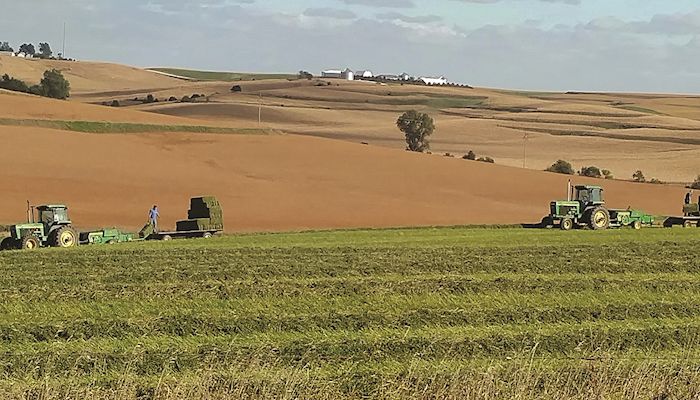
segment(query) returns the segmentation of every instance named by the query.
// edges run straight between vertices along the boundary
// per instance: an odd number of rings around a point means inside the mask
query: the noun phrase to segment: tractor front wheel
[[[40,247],[40,242],[39,240],[36,236],[30,235],[22,238],[19,242],[19,249],[22,250],[32,250],[36,249]]]
[[[49,242],[50,246],[53,247],[68,248],[77,246],[78,242],[78,237],[74,229],[69,226],[64,226],[64,227],[57,229],[50,235]]]
[[[639,221],[634,221],[632,225],[633,229],[636,230],[641,230],[642,226],[642,223]]]
[[[589,227],[594,230],[604,230],[610,228],[610,215],[607,209],[601,207],[597,207],[590,212],[589,217]]]
[[[574,222],[572,218],[563,218],[560,222],[560,229],[564,231],[568,231],[572,230],[574,226]]]

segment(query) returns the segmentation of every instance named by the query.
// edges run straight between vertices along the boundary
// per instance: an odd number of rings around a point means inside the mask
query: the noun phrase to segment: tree
[[[562,174],[570,175],[574,175],[575,171],[570,163],[564,160],[559,160],[554,163],[548,168],[545,170],[548,172],[552,172]]]
[[[54,69],[45,71],[44,76],[40,84],[44,96],[57,99],[67,99],[70,95],[70,84],[64,77],[60,71]]]
[[[632,176],[632,177],[635,182],[639,182],[642,183],[646,182],[646,179],[642,171],[641,170],[637,170]]]
[[[305,79],[309,80],[313,79],[313,74],[309,73],[308,71],[300,70],[297,77],[299,78],[297,79]]]
[[[476,160],[476,153],[475,155],[474,151],[470,150],[463,158],[463,159],[470,160]]]
[[[580,177],[581,176],[596,178],[601,178],[602,176],[600,169],[594,166],[591,166],[587,167],[582,167],[579,173]]]
[[[693,183],[692,183],[690,187],[693,189],[697,189],[700,190],[700,176],[699,174]]]
[[[427,114],[418,112],[414,110],[411,110],[400,116],[397,121],[397,126],[400,131],[404,133],[407,144],[407,150],[418,152],[423,152],[430,149],[429,138],[435,130],[434,120]]]
[[[12,47],[9,44],[9,42],[0,42],[0,51],[5,52],[12,52],[14,51]]]
[[[20,45],[19,51],[20,53],[24,53],[28,55],[33,56],[37,53],[33,44],[25,44],[27,43]]]
[[[604,178],[607,179],[614,179],[614,177],[611,171],[606,169],[604,169],[601,171]]]
[[[47,59],[52,57],[53,53],[49,44],[47,43],[40,43],[39,46],[39,58]]]

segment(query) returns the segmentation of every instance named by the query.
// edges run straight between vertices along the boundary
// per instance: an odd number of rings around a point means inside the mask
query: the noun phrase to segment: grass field
[[[265,134],[273,132],[269,129],[241,128],[229,128],[193,125],[171,125],[116,122],[88,121],[69,121],[49,120],[27,119],[14,119],[0,118],[0,126],[9,126],[38,127],[85,133],[135,133],[168,132],[209,133],[234,134]]]
[[[637,398],[644,399],[697,398],[700,391],[700,262],[695,256],[700,239],[696,230],[660,229],[562,233],[554,230],[438,228],[226,236],[212,239],[26,252],[0,252],[0,397],[5,398],[75,399],[302,398],[453,398]]]
[[[203,71],[172,68],[150,68],[149,70],[154,71],[198,81],[243,81],[258,80],[281,79],[294,79],[298,77],[294,74],[276,74],[254,73],[225,72]]]

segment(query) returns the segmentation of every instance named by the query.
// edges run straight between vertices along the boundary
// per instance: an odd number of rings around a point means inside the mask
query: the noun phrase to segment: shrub
[[[411,110],[401,115],[398,119],[396,123],[400,131],[404,133],[408,151],[423,152],[430,149],[429,138],[434,131],[435,127],[433,119],[427,114]]]
[[[4,74],[0,83],[0,88],[8,90],[20,92],[29,93],[29,89],[28,85],[24,82],[20,80],[13,78],[6,74]]]
[[[614,177],[611,171],[606,169],[603,169],[601,172],[605,179],[614,179]]]
[[[547,167],[546,171],[551,172],[562,174],[570,175],[574,175],[575,171],[570,163],[564,160],[558,160],[548,168]]]
[[[581,176],[596,178],[601,178],[602,176],[600,169],[594,166],[590,166],[586,167],[582,167],[579,173],[580,177]]]
[[[463,156],[463,159],[468,160],[476,160],[476,155],[471,149],[467,154]]]
[[[110,105],[112,107],[120,107],[120,102],[117,100],[113,100]]]
[[[143,101],[144,104],[147,104],[155,102],[155,99],[153,95],[152,94],[148,94],[146,98]]]
[[[495,163],[494,159],[490,157],[481,157],[476,160],[476,161],[488,163]]]
[[[182,97],[181,102],[186,103],[191,102],[191,100],[189,96],[186,95]]]
[[[652,178],[649,182],[649,183],[654,184],[664,184],[664,182],[656,178]]]
[[[646,179],[642,171],[641,170],[637,170],[632,176],[632,178],[635,182],[639,182],[641,183],[646,182]]]
[[[443,156],[448,157],[454,157],[451,153],[448,152],[443,154],[445,155]]]
[[[700,176],[699,174],[693,183],[689,186],[693,189],[697,189],[700,190]]]
[[[177,101],[177,98],[173,96],[172,96],[167,100],[171,102]]]

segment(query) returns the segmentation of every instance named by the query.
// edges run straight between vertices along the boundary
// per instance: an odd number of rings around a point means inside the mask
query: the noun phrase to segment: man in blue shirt
[[[154,205],[152,209],[149,212],[149,217],[150,223],[156,233],[157,233],[158,230],[157,221],[159,214],[157,205]]]

